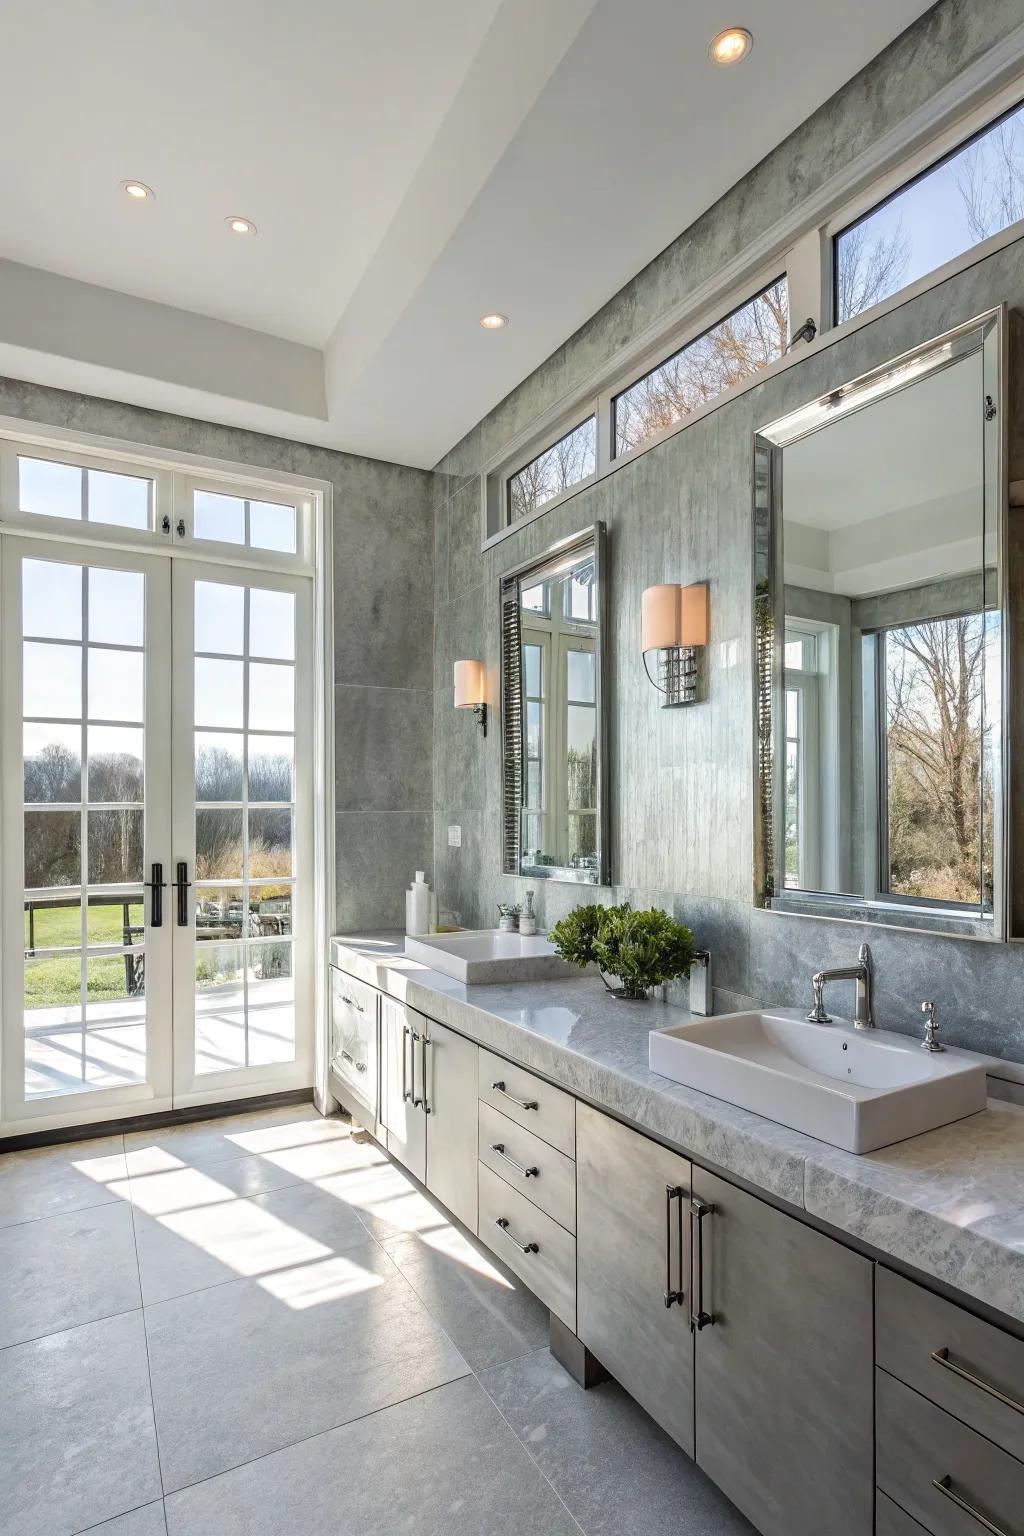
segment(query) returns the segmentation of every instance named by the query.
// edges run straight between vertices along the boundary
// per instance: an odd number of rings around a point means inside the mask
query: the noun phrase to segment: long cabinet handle
[[[421,1038],[418,1031],[410,1027],[409,1031],[411,1042],[410,1056],[411,1068],[411,1090],[410,1097],[413,1107],[421,1107],[422,1099],[416,1095],[416,1044]]]
[[[683,1199],[686,1192],[681,1185],[666,1185],[665,1227],[666,1253],[666,1286],[663,1294],[665,1307],[669,1308],[675,1304],[683,1305],[687,1296],[683,1288],[674,1288],[672,1284],[673,1231],[672,1212],[673,1201],[677,1202],[675,1227],[676,1231],[677,1268],[681,1287],[683,1271]]]
[[[532,1241],[524,1244],[517,1239],[511,1231],[509,1221],[505,1218],[496,1218],[495,1224],[517,1248],[523,1255],[540,1253],[538,1243]]]
[[[411,1093],[408,1086],[408,1065],[407,1044],[410,1030],[408,1025],[403,1024],[401,1049],[402,1063],[402,1096],[403,1102],[409,1102],[411,1098]]]
[[[1024,1404],[1010,1397],[994,1386],[950,1359],[948,1347],[943,1347],[932,1352],[930,1359],[961,1379],[992,1397],[1003,1405],[1024,1416]]]
[[[995,1524],[953,1488],[951,1478],[948,1474],[940,1479],[932,1478],[932,1486],[993,1536],[1009,1536],[1008,1532],[1002,1527]]]
[[[424,1032],[419,1036],[421,1045],[422,1102],[424,1113],[428,1115],[432,1113],[432,1108],[429,1100],[428,1089],[427,1048],[433,1043]]]
[[[535,1111],[539,1109],[539,1102],[535,1100],[523,1100],[506,1091],[504,1079],[491,1083],[492,1091],[496,1092],[522,1109]]]
[[[538,1177],[540,1172],[537,1166],[528,1167],[516,1160],[507,1153],[503,1143],[491,1144],[491,1151],[495,1153],[518,1174],[525,1178]]]
[[[690,1206],[691,1246],[691,1262],[692,1266],[690,1319],[691,1329],[700,1331],[715,1322],[714,1314],[705,1309],[704,1302],[703,1221],[715,1211],[715,1205],[696,1196],[692,1196]]]

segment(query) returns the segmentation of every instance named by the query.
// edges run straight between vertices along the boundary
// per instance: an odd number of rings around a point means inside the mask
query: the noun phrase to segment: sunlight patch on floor
[[[158,1218],[162,1226],[232,1269],[240,1276],[251,1277],[330,1257],[334,1250],[246,1199],[236,1199],[227,1205],[209,1206],[162,1215]]]
[[[265,1276],[258,1281],[261,1287],[294,1310],[300,1310],[338,1300],[377,1287],[385,1282],[385,1277],[368,1270],[352,1259],[342,1255],[336,1255],[319,1262]]]

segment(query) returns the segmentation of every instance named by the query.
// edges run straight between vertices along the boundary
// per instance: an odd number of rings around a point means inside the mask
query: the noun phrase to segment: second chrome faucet
[[[858,963],[851,966],[820,970],[812,976],[813,1005],[806,1017],[809,1022],[824,1024],[831,1022],[831,1017],[824,1009],[823,1000],[824,988],[827,983],[842,980],[854,980],[856,984],[856,996],[854,1022],[856,1029],[874,1029],[872,964],[870,949],[867,943],[862,943],[858,953]]]

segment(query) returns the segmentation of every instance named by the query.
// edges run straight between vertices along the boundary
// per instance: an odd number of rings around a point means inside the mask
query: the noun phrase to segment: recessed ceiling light
[[[480,319],[480,326],[489,330],[496,330],[506,327],[509,322],[508,317],[500,313],[494,312],[484,314]]]
[[[729,27],[718,34],[712,41],[709,48],[709,56],[715,64],[726,66],[740,62],[751,50],[753,39],[751,32],[743,27]]]
[[[229,229],[234,233],[241,235],[255,235],[257,231],[255,225],[249,220],[240,216],[229,216],[225,221]]]
[[[138,201],[145,200],[153,200],[155,195],[152,189],[144,183],[133,179],[122,181],[121,186],[125,193],[131,198]]]

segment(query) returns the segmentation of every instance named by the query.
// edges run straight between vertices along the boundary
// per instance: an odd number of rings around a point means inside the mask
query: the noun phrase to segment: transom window
[[[834,237],[834,296],[836,324],[850,319],[1024,218],[1024,108],[1022,104],[995,122]]]
[[[589,478],[596,471],[597,417],[592,415],[508,478],[508,520],[513,522],[536,510],[566,490]]]
[[[130,474],[90,468],[78,464],[18,454],[18,510],[32,515],[97,523],[145,531],[152,526],[153,479]]]

